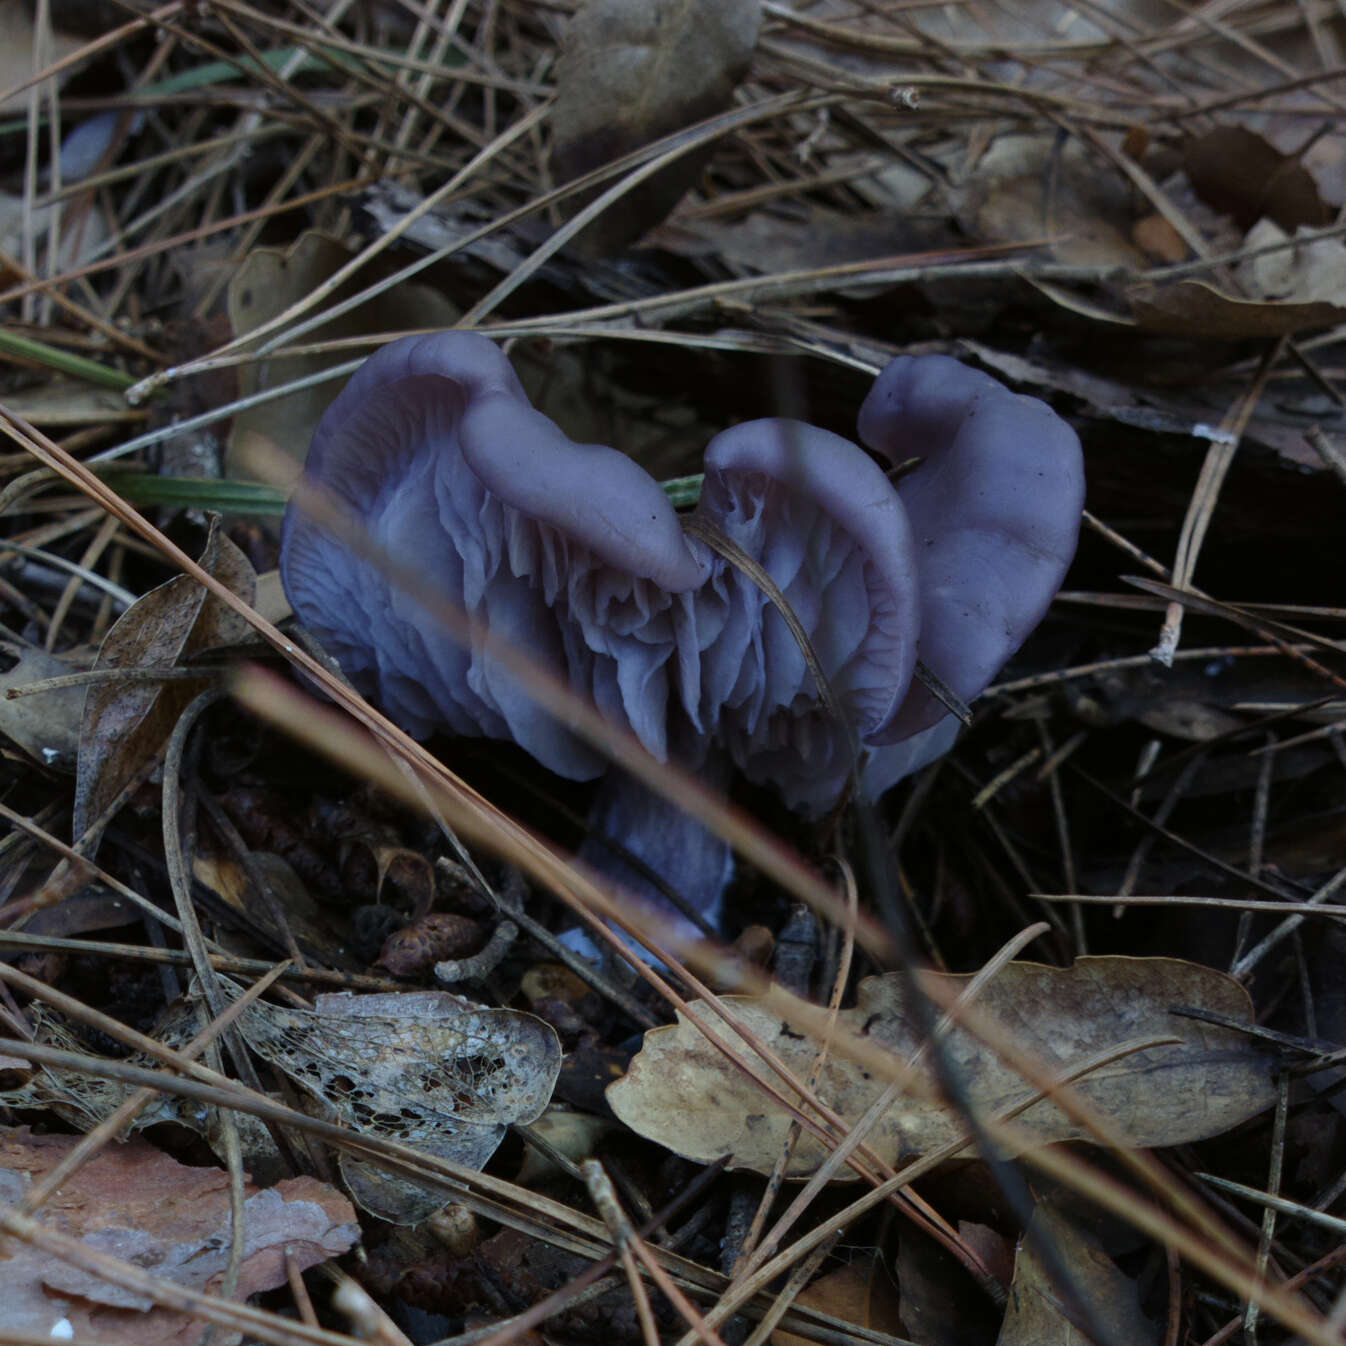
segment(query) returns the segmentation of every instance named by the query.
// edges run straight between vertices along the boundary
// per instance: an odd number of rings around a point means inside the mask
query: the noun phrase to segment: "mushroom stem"
[[[652,914],[672,924],[680,935],[692,938],[705,935],[716,937],[724,894],[734,873],[733,855],[727,844],[674,804],[652,792],[634,778],[614,767],[607,770],[589,813],[589,831],[577,854],[580,860],[622,889],[624,894],[642,903]],[[727,759],[718,756],[701,769],[701,776],[711,775],[711,784],[727,784],[729,772]]]

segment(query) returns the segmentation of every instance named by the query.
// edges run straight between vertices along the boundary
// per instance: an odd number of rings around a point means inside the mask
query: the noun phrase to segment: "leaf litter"
[[[1094,958],[1077,960],[1069,970],[1022,962],[1009,962],[975,997],[982,1013],[1014,1034],[1016,1042],[1062,1075],[1104,1052],[1140,1040],[1168,1036],[1181,1041],[1148,1048],[1089,1073],[1074,1089],[1134,1147],[1176,1146],[1222,1133],[1267,1109],[1274,1099],[1272,1060],[1253,1043],[1171,1012],[1184,1005],[1250,1021],[1250,1003],[1233,979],[1196,965],[1167,959]],[[713,1020],[707,1007],[693,1002],[678,1024],[649,1032],[627,1075],[607,1091],[613,1109],[630,1127],[689,1158],[770,1172],[791,1120],[787,1111],[769,1106],[721,1049],[734,1041],[734,1032]],[[939,1096],[927,1065],[925,1079],[914,1082],[869,1131],[869,1146],[893,1165],[945,1146],[965,1128],[960,1114]],[[906,1000],[900,973],[861,981],[855,1003],[837,1021],[903,1062],[917,1053],[925,1037]],[[979,1112],[999,1114],[1035,1092],[964,1029],[956,1029],[944,1040],[947,1057],[969,1082],[970,1098]],[[724,997],[721,1002],[733,1022],[772,1048],[796,1074],[804,1073],[819,1044],[798,1035],[765,1007],[746,998]],[[817,1088],[848,1124],[859,1120],[887,1087],[868,1068],[834,1055],[824,1067]],[[1049,1102],[1035,1104],[1018,1120],[1038,1144],[1090,1138],[1088,1131]],[[812,1138],[803,1138],[792,1156],[790,1174],[801,1177],[814,1171],[828,1152]],[[702,1100],[693,1113],[680,1112],[675,1100],[690,1097]],[[951,991],[967,985],[964,977],[947,979]]]
[[[534,1016],[507,1009],[487,1009],[442,991],[357,996],[323,994],[311,1010],[256,1002],[245,1008],[238,1025],[250,1048],[300,1091],[311,1114],[365,1135],[395,1140],[473,1170],[484,1166],[505,1136],[507,1125],[535,1121],[550,1100],[560,1064],[560,1046],[554,1030]],[[43,1068],[18,1089],[0,1096],[11,1107],[53,1106],[68,1119],[85,1127],[105,1121],[130,1093],[127,1087],[80,1070]],[[339,1158],[345,1184],[363,1208],[395,1223],[418,1223],[444,1203],[435,1192],[344,1153]],[[168,1008],[153,1035],[167,1047],[182,1048],[197,1031],[195,1007],[185,1004]],[[216,1119],[167,1100],[137,1118],[137,1129],[170,1120],[214,1136]],[[48,1012],[39,1024],[38,1040],[63,1047],[81,1045],[70,1026]],[[251,1163],[274,1167],[276,1150],[263,1131],[253,1127]],[[148,1067],[154,1058],[140,1053],[127,1059]]]
[[[879,805],[897,876],[879,891],[849,823],[801,830],[754,793],[745,807],[825,868],[836,853],[857,869],[862,914],[909,908],[921,960],[964,976],[1040,916],[1042,964],[1000,966],[972,1003],[1018,1031],[1049,1074],[1140,1036],[1181,1039],[1118,1058],[1071,1086],[1134,1142],[1168,1146],[1164,1180],[1136,1152],[1091,1153],[1051,1103],[1020,1119],[1056,1141],[1014,1165],[1033,1185],[1015,1204],[982,1159],[929,1171],[915,1154],[960,1131],[966,1099],[901,1097],[853,1155],[866,1183],[817,1189],[772,1179],[793,1115],[746,1078],[785,1063],[843,1132],[877,1096],[843,1052],[749,997],[717,1002],[774,1060],[719,1022],[710,1031],[742,1068],[707,1048],[705,999],[671,1025],[673,999],[572,960],[555,903],[487,855],[323,765],[244,714],[213,713],[193,732],[181,798],[163,799],[155,765],[184,707],[215,673],[257,653],[237,612],[156,558],[164,535],[100,526],[16,444],[0,461],[0,679],[13,691],[77,671],[92,681],[0,701],[0,898],[8,959],[116,1020],[149,1030],[176,994],[177,934],[147,913],[170,908],[161,815],[180,821],[212,958],[228,976],[295,949],[308,961],[240,1019],[254,1070],[321,1120],[482,1168],[467,1221],[434,1209],[443,1193],[341,1152],[335,1162],[245,1120],[243,1154],[267,1182],[314,1167],[356,1195],[368,1261],[349,1267],[419,1342],[511,1319],[577,1340],[650,1340],[625,1277],[591,1300],[566,1287],[611,1244],[576,1165],[600,1154],[640,1230],[623,1247],[647,1254],[730,1335],[717,1303],[807,1341],[1325,1341],[1340,1276],[1327,1226],[1280,1217],[1236,1250],[1226,1229],[1189,1210],[1197,1243],[1144,1204],[1201,1188],[1203,1173],[1331,1212],[1342,1122],[1328,1070],[1294,1081],[1286,1123],[1270,1114],[1272,1070],[1320,1060],[1345,1039],[1336,902],[1345,865],[1339,687],[1341,494],[1325,466],[1346,429],[1340,389],[1346,140],[1338,127],[1338,21],[1309,10],[1232,9],[1213,24],[1143,10],[680,3],[328,7],[322,18],[231,5],[139,18],[57,1],[9,7],[8,89],[60,59],[60,77],[11,94],[0,146],[7,175],[6,326],[31,342],[4,367],[0,399],[85,459],[109,450],[164,493],[143,496],[161,528],[247,603],[275,577],[272,525],[237,512],[249,446],[274,445],[297,462],[339,366],[402,331],[466,320],[508,343],[533,400],[578,439],[617,444],[664,478],[693,477],[710,434],[767,410],[850,433],[864,379],[898,351],[953,353],[1049,400],[1081,430],[1088,458],[1090,527],[1065,594],[950,757]],[[802,944],[781,888],[743,866],[729,909],[741,956],[863,1027],[900,1062],[922,1045],[905,1000],[866,958],[840,979],[845,932],[822,921]],[[86,1068],[7,1066],[10,1106],[90,1132],[130,1095],[97,1031],[18,998],[37,1045],[71,1052]],[[499,805],[569,848],[585,796],[496,751],[443,740],[430,746]],[[219,1108],[162,1092],[131,1125],[153,1139],[103,1149],[135,1166],[186,1146],[218,1187],[228,1139]],[[717,114],[734,127],[628,189],[567,249],[538,253],[560,224],[622,177],[580,178],[629,152],[628,173]],[[920,1068],[962,1063],[971,1098],[990,1112],[1030,1089],[957,1030]],[[306,977],[366,970],[388,999],[362,1018],[300,1001]],[[294,325],[251,336],[344,267],[353,275]],[[419,999],[448,958],[480,1006]],[[1128,583],[1137,574],[1201,590],[1177,628],[1168,600]],[[895,1219],[857,1198],[894,1163],[920,1175],[888,1193]],[[1060,1162],[1096,1199],[1063,1201],[1034,1165]],[[694,1320],[655,1292],[653,1326],[670,1341]],[[807,1125],[789,1150],[796,1172],[815,1170],[825,1150]],[[105,814],[98,869],[64,855]],[[201,1028],[189,1006],[153,1030],[180,1047]],[[66,1272],[97,1312],[166,1317],[95,1300],[91,1272]],[[383,855],[415,856],[416,890],[388,880]],[[265,1313],[247,1329],[288,1344],[295,1320]],[[1121,1196],[1089,1183],[1098,1164],[1132,1183]],[[607,1110],[638,1084],[648,1118]],[[1167,610],[1171,668],[1148,658]],[[1173,1007],[1214,1010],[1219,1024],[1174,1016]],[[743,1163],[726,1176],[683,1153]],[[131,93],[137,117],[106,118]],[[140,599],[115,623],[117,593]]]
[[[162,1285],[215,1291],[225,1274],[231,1239],[227,1177],[217,1169],[185,1166],[142,1139],[104,1149],[63,1184],[57,1200],[48,1204],[43,1222],[89,1249],[146,1267]],[[96,1274],[20,1244],[0,1264],[5,1329],[58,1340],[72,1338],[108,1343],[186,1346],[201,1339],[201,1326],[190,1311],[108,1282]],[[243,1257],[236,1292],[244,1296],[284,1285],[290,1267],[303,1270],[350,1250],[360,1237],[352,1206],[340,1193],[310,1177],[298,1177],[267,1188],[245,1188]],[[0,1188],[7,1203],[21,1201],[29,1187],[65,1156],[75,1142],[70,1136],[38,1135],[23,1126],[0,1130]],[[216,1339],[240,1341],[239,1334]]]
[[[245,629],[239,619],[188,577],[179,575],[143,596],[114,624],[100,646],[94,669],[129,668],[151,679],[96,684],[86,696],[81,726],[74,820],[75,836],[81,836],[125,786],[160,754],[180,714],[199,688],[180,682],[155,683],[153,671],[177,669],[180,660],[238,642]],[[256,575],[246,557],[220,529],[218,517],[210,524],[202,565],[248,603],[255,594]]]

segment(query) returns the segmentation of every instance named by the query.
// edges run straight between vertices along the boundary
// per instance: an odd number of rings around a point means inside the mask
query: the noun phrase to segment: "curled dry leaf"
[[[229,1261],[231,1240],[228,1175],[221,1169],[184,1166],[140,1139],[108,1146],[63,1183],[57,1198],[45,1204],[39,1221],[95,1250],[149,1270],[157,1279],[197,1290],[217,1291]],[[0,1263],[0,1300],[6,1329],[58,1340],[72,1337],[117,1346],[195,1346],[207,1326],[189,1313],[156,1305],[150,1298],[111,1283],[26,1244],[11,1240]],[[348,1251],[360,1238],[352,1207],[337,1191],[311,1177],[298,1177],[263,1190],[246,1187],[244,1253],[236,1295],[239,1299],[285,1284],[287,1255],[301,1271]],[[17,1202],[34,1181],[66,1156],[78,1137],[33,1135],[26,1127],[0,1130],[0,1199]],[[239,1335],[216,1334],[217,1343],[238,1342]]]
[[[1186,337],[1237,340],[1248,338],[1274,338],[1346,322],[1346,305],[1327,297],[1305,301],[1275,301],[1242,299],[1227,294],[1204,282],[1186,280],[1163,286],[1137,286],[1127,294],[1132,311],[1140,326],[1150,331]]]
[[[1183,149],[1183,165],[1194,190],[1204,203],[1232,217],[1245,230],[1264,217],[1290,231],[1301,225],[1319,228],[1330,223],[1334,212],[1322,199],[1314,179],[1296,156],[1286,155],[1260,135],[1242,126],[1226,125],[1189,139]]]
[[[1181,1043],[1145,1048],[1097,1070],[1074,1086],[1134,1146],[1178,1145],[1221,1133],[1275,1102],[1269,1059],[1239,1034],[1169,1012],[1174,1008],[1197,1008],[1251,1023],[1251,1005],[1243,988],[1224,974],[1180,960],[1094,957],[1062,969],[1022,961],[1008,964],[977,996],[976,1007],[1058,1075],[1125,1044],[1156,1037],[1177,1037]],[[779,1157],[791,1118],[768,1099],[680,1013],[678,1024],[650,1032],[625,1077],[608,1088],[607,1098],[619,1118],[639,1133],[691,1159],[769,1172]],[[867,1143],[892,1164],[935,1149],[965,1133],[958,1114],[938,1099],[932,1083],[929,1093],[903,1095],[871,1132]],[[896,974],[861,981],[856,1006],[839,1015],[843,1027],[906,1062],[921,1045]],[[994,1114],[1031,1096],[1033,1090],[971,1035],[958,1028],[946,1040],[946,1049],[982,1114]],[[751,997],[727,997],[722,1000],[730,1015],[772,1049],[799,1078],[808,1078],[818,1047]],[[816,1090],[848,1122],[856,1121],[886,1087],[886,1082],[846,1058],[840,1041],[834,1044]],[[1053,1105],[1041,1101],[1016,1120],[1042,1143],[1088,1138],[1088,1133]],[[692,1003],[691,1013],[739,1059],[751,1058],[750,1049],[699,1002]],[[789,1172],[798,1177],[814,1171],[826,1153],[807,1133],[796,1145]],[[967,975],[939,978],[955,993],[968,983]]]
[[[86,697],[81,728],[73,832],[79,838],[137,772],[161,750],[183,710],[202,688],[196,681],[112,681],[91,685]],[[189,576],[179,575],[143,596],[119,618],[104,638],[95,668],[171,669],[185,657],[238,642],[249,630],[244,621]],[[256,575],[244,554],[220,531],[218,516],[213,516],[200,564],[249,604],[255,591]]]
[[[752,57],[761,21],[761,0],[587,0],[569,24],[557,73],[557,95],[552,117],[554,134],[553,163],[558,180],[569,180],[646,144],[727,109]],[[621,204],[585,231],[584,246],[596,252],[611,251],[629,242],[663,219],[699,174],[706,156],[694,154],[684,157],[625,196]]]
[[[1079,1346],[1090,1339],[1084,1336],[1082,1316],[1063,1301],[1061,1292],[1044,1266],[1038,1251],[1044,1243],[1051,1247],[1068,1274],[1073,1290],[1087,1306],[1096,1326],[1108,1328],[1107,1340],[1135,1346],[1157,1346],[1160,1336],[1158,1328],[1141,1310],[1139,1285],[1118,1268],[1094,1234],[1050,1205],[1040,1202],[1016,1253],[1011,1293],[996,1346]]]

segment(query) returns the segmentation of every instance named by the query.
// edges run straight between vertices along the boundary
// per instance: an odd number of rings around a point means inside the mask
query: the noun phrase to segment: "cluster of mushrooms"
[[[795,812],[816,818],[835,804],[855,774],[860,747],[865,788],[877,792],[949,747],[958,722],[914,673],[918,659],[963,702],[975,699],[1042,618],[1075,551],[1083,504],[1083,465],[1077,436],[1051,409],[946,356],[898,357],[882,371],[859,411],[859,438],[879,457],[903,469],[896,481],[858,444],[798,420],[764,419],[738,424],[710,441],[696,511],[682,520],[655,479],[617,449],[575,443],[529,402],[508,359],[483,335],[449,332],[393,342],[364,363],[328,410],[314,435],[305,473],[358,517],[382,552],[423,576],[482,630],[520,650],[658,757],[725,779],[731,767],[776,789]],[[561,777],[587,781],[605,772],[606,760],[535,702],[499,658],[495,642],[461,641],[417,601],[292,504],[284,520],[281,572],[292,608],[358,687],[411,734],[441,731],[513,741]],[[600,791],[593,821],[712,919],[730,867],[723,845],[627,778],[612,777]],[[638,864],[616,874],[636,892],[652,892]]]

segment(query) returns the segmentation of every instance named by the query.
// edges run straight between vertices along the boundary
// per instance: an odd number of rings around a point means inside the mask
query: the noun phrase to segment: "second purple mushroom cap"
[[[574,443],[530,404],[509,362],[485,336],[452,332],[391,343],[363,365],[320,421],[305,472],[342,502],[388,554],[433,582],[448,600],[592,703],[610,724],[634,734],[655,757],[721,773],[726,759],[753,780],[775,786],[792,809],[816,817],[834,804],[853,775],[856,743],[871,754],[865,779],[880,788],[952,742],[948,712],[912,675],[918,657],[965,702],[977,697],[1042,618],[1075,552],[1085,486],[1077,436],[1046,406],[944,356],[900,357],[882,371],[859,413],[860,438],[893,465],[919,460],[897,483],[857,444],[797,420],[746,421],[710,443],[696,516],[705,526],[687,533],[657,481],[616,449]],[[461,644],[418,604],[292,505],[283,522],[281,572],[292,607],[361,690],[418,737],[438,729],[515,741],[558,775],[587,780],[604,772],[605,759],[539,707],[483,641]],[[828,708],[801,645],[763,584],[701,538],[722,537],[762,569],[795,615],[834,695]],[[662,820],[625,799],[622,842],[658,869]]]

